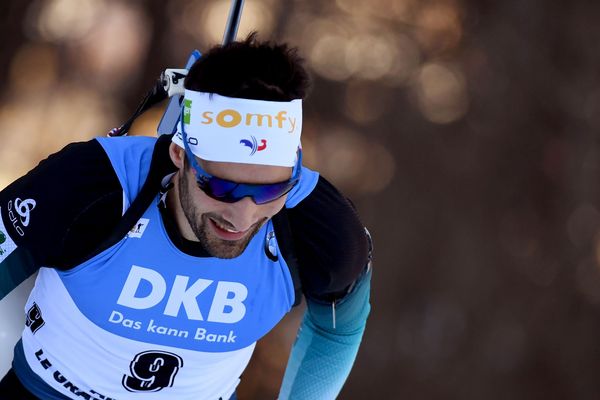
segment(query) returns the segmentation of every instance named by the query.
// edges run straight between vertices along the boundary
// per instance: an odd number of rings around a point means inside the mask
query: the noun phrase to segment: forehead
[[[203,169],[210,174],[217,177],[235,182],[263,184],[281,182],[290,179],[292,172],[292,167],[273,166],[250,164],[227,162],[205,161],[207,160],[197,159]]]

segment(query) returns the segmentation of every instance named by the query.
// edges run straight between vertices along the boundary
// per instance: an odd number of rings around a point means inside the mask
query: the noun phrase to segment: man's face
[[[184,215],[193,233],[203,246],[212,256],[222,258],[233,258],[239,256],[245,249],[251,239],[265,222],[281,210],[284,205],[287,195],[268,203],[260,205],[255,204],[251,198],[247,197],[235,203],[227,203],[216,200],[205,194],[197,185],[193,168],[186,162],[180,171],[178,181],[180,205]],[[200,160],[201,167],[214,176],[236,182],[264,184],[285,181],[290,178],[292,169],[283,167],[204,161]]]

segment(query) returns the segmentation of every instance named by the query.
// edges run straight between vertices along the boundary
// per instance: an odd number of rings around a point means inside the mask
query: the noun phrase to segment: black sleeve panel
[[[1,216],[9,234],[18,247],[24,247],[30,252],[37,266],[52,266],[64,269],[73,267],[70,262],[77,260],[94,249],[118,223],[122,210],[122,188],[106,154],[99,142],[92,140],[87,142],[72,143],[43,161],[35,168],[0,192],[0,206]]]
[[[304,294],[312,298],[329,301],[342,297],[364,269],[367,263],[369,246],[363,226],[352,204],[330,183],[325,178],[320,177],[315,190],[305,199],[288,212],[296,255],[299,262],[299,272]]]

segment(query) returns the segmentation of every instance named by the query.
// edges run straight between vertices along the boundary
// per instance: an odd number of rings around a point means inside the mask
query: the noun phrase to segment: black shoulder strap
[[[299,272],[299,263],[294,249],[292,233],[287,213],[287,208],[284,208],[272,218],[273,224],[278,245],[287,264],[293,281],[295,294],[294,307],[301,303],[302,294],[302,290]]]
[[[117,225],[108,238],[101,243],[93,252],[85,257],[81,262],[88,260],[104,251],[118,242],[125,236],[138,221],[155,198],[161,188],[161,180],[169,173],[175,171],[172,164],[164,162],[164,154],[168,152],[168,147],[171,142],[172,135],[161,135],[154,146],[149,173],[140,191]]]

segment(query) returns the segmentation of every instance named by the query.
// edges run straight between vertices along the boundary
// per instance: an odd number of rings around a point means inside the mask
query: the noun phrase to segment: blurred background
[[[305,107],[304,134],[305,164],[320,171],[352,198],[376,242],[371,316],[357,361],[340,399],[600,399],[600,199],[600,145],[600,1],[485,0],[246,0],[238,38],[256,29],[262,39],[284,40],[300,48],[315,83]],[[128,117],[164,68],[183,66],[192,48],[203,51],[221,42],[230,0],[41,0],[29,1],[3,0],[0,4],[0,80],[0,189],[30,169],[46,156],[69,143],[103,135]],[[239,388],[240,400],[275,398],[302,310],[298,309],[261,342]],[[153,136],[163,109],[157,108],[144,115],[133,128],[134,134]],[[16,340],[4,319],[0,337],[4,342]],[[25,288],[12,297],[24,302]],[[10,359],[9,351],[3,348],[2,360]]]

